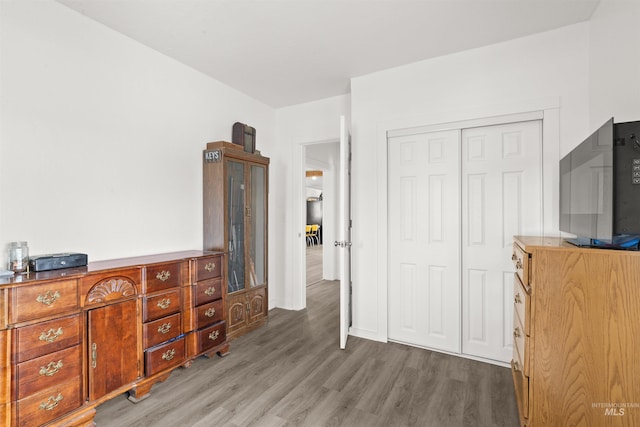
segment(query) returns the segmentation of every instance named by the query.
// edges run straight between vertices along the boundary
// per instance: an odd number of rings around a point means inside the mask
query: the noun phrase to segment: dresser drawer
[[[200,282],[199,281],[212,278],[219,277],[222,275],[222,256],[220,255],[210,257],[195,259],[195,265],[196,281]]]
[[[165,369],[178,365],[184,362],[186,351],[184,336],[176,340],[158,346],[148,350],[145,353],[145,363],[146,375],[150,376]]]
[[[226,341],[226,322],[221,322],[214,325],[200,330],[196,332],[198,335],[198,353],[206,352],[208,350]]]
[[[22,427],[29,427],[38,426],[66,414],[71,411],[81,406],[82,402],[80,390],[80,378],[52,387],[32,396],[18,401],[16,407],[18,425]]]
[[[180,286],[181,284],[181,262],[176,262],[176,263],[152,265],[146,267],[146,283],[144,291],[145,293],[149,293]]]
[[[511,365],[517,404],[521,425],[525,425],[525,421],[529,418],[529,378],[523,375],[522,371],[516,366],[515,361],[512,360]]]
[[[197,306],[222,298],[223,286],[221,278],[215,279],[207,280],[196,283],[195,287],[194,300],[195,306]]]
[[[18,399],[22,399],[28,396],[39,392],[45,389],[67,381],[80,378],[81,374],[81,353],[79,345],[50,354],[25,362],[18,364],[16,368],[16,374],[18,386]]]
[[[8,402],[11,400],[8,392],[9,388],[7,385],[11,382],[10,376],[11,374],[11,352],[8,347],[11,343],[10,336],[10,331],[4,329],[0,331],[0,405]],[[2,419],[0,416],[0,422]],[[1,421],[0,425],[2,425]]]
[[[210,325],[217,322],[224,320],[223,311],[223,300],[218,300],[213,302],[197,307],[197,323],[196,328],[199,329]]]
[[[146,349],[181,335],[181,318],[180,313],[159,319],[154,321],[143,324],[144,348]]]
[[[16,329],[16,349],[17,347],[16,361],[20,363],[46,354],[51,353],[79,344],[81,335],[81,328],[80,315],[75,315]]]
[[[513,245],[512,260],[515,266],[516,272],[525,288],[525,289],[530,290],[529,263],[529,258],[528,254],[523,251],[518,245],[514,243]]]
[[[145,297],[143,303],[143,321],[146,322],[158,319],[165,316],[179,312],[181,304],[180,293],[180,289],[175,289],[164,293],[163,293]]]
[[[513,323],[514,324],[513,331],[513,360],[518,363],[515,366],[519,368],[525,376],[529,377],[529,337],[523,333],[523,326],[520,322],[517,316],[514,316]]]
[[[518,275],[514,273],[514,313],[519,318],[520,322],[524,327],[524,333],[528,336],[530,336],[530,296],[525,290],[523,284],[522,284]]]
[[[65,281],[49,282],[38,285],[21,287],[11,290],[12,297],[10,323],[15,323],[54,315],[72,311],[78,308],[78,303],[77,280],[67,280]]]

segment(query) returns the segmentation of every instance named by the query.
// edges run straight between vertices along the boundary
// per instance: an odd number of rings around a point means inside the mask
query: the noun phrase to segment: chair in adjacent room
[[[306,225],[306,230],[305,234],[307,247],[313,244],[313,239],[311,233],[312,229],[312,226],[310,225]]]
[[[312,224],[311,227],[311,231],[309,234],[310,239],[312,245],[319,244],[319,225],[317,224]]]

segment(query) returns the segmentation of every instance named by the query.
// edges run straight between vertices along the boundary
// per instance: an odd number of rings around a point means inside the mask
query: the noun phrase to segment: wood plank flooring
[[[96,419],[97,427],[148,426],[160,427],[215,426],[438,426],[518,426],[518,420],[510,369],[393,343],[388,344],[350,337],[346,350],[339,350],[338,311],[338,282],[321,281],[307,288],[308,308],[301,311],[271,310],[267,325],[231,342],[231,353],[225,358],[198,358],[189,369],[180,368],[173,372],[167,381],[154,385],[149,398],[134,405],[122,395],[98,407]]]
[[[308,286],[316,283],[323,280],[323,245],[315,245],[313,246],[308,246],[306,249],[306,285]]]

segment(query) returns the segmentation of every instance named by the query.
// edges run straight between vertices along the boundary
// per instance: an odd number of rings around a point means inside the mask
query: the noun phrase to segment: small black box
[[[86,266],[87,264],[87,255],[80,253],[61,253],[57,254],[49,254],[30,257],[29,262],[30,270],[36,272],[45,271],[68,268]]]

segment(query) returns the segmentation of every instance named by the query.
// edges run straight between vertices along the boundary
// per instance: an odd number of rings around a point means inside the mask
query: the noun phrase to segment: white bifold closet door
[[[510,360],[512,351],[513,269],[510,258],[513,235],[535,233],[541,231],[541,165],[542,129],[541,120],[508,124],[395,137],[389,138],[388,202],[389,259],[388,298],[389,339],[448,352],[459,353],[505,362]]]
[[[514,235],[537,234],[542,230],[542,174],[541,167],[542,137],[542,121],[531,121],[462,130],[462,275],[463,353],[508,363],[512,356],[513,328],[513,296],[514,270],[511,258]]]
[[[460,232],[460,131],[456,130],[389,138],[388,227],[389,256],[388,333],[390,339],[411,344],[454,352],[460,352]]]

